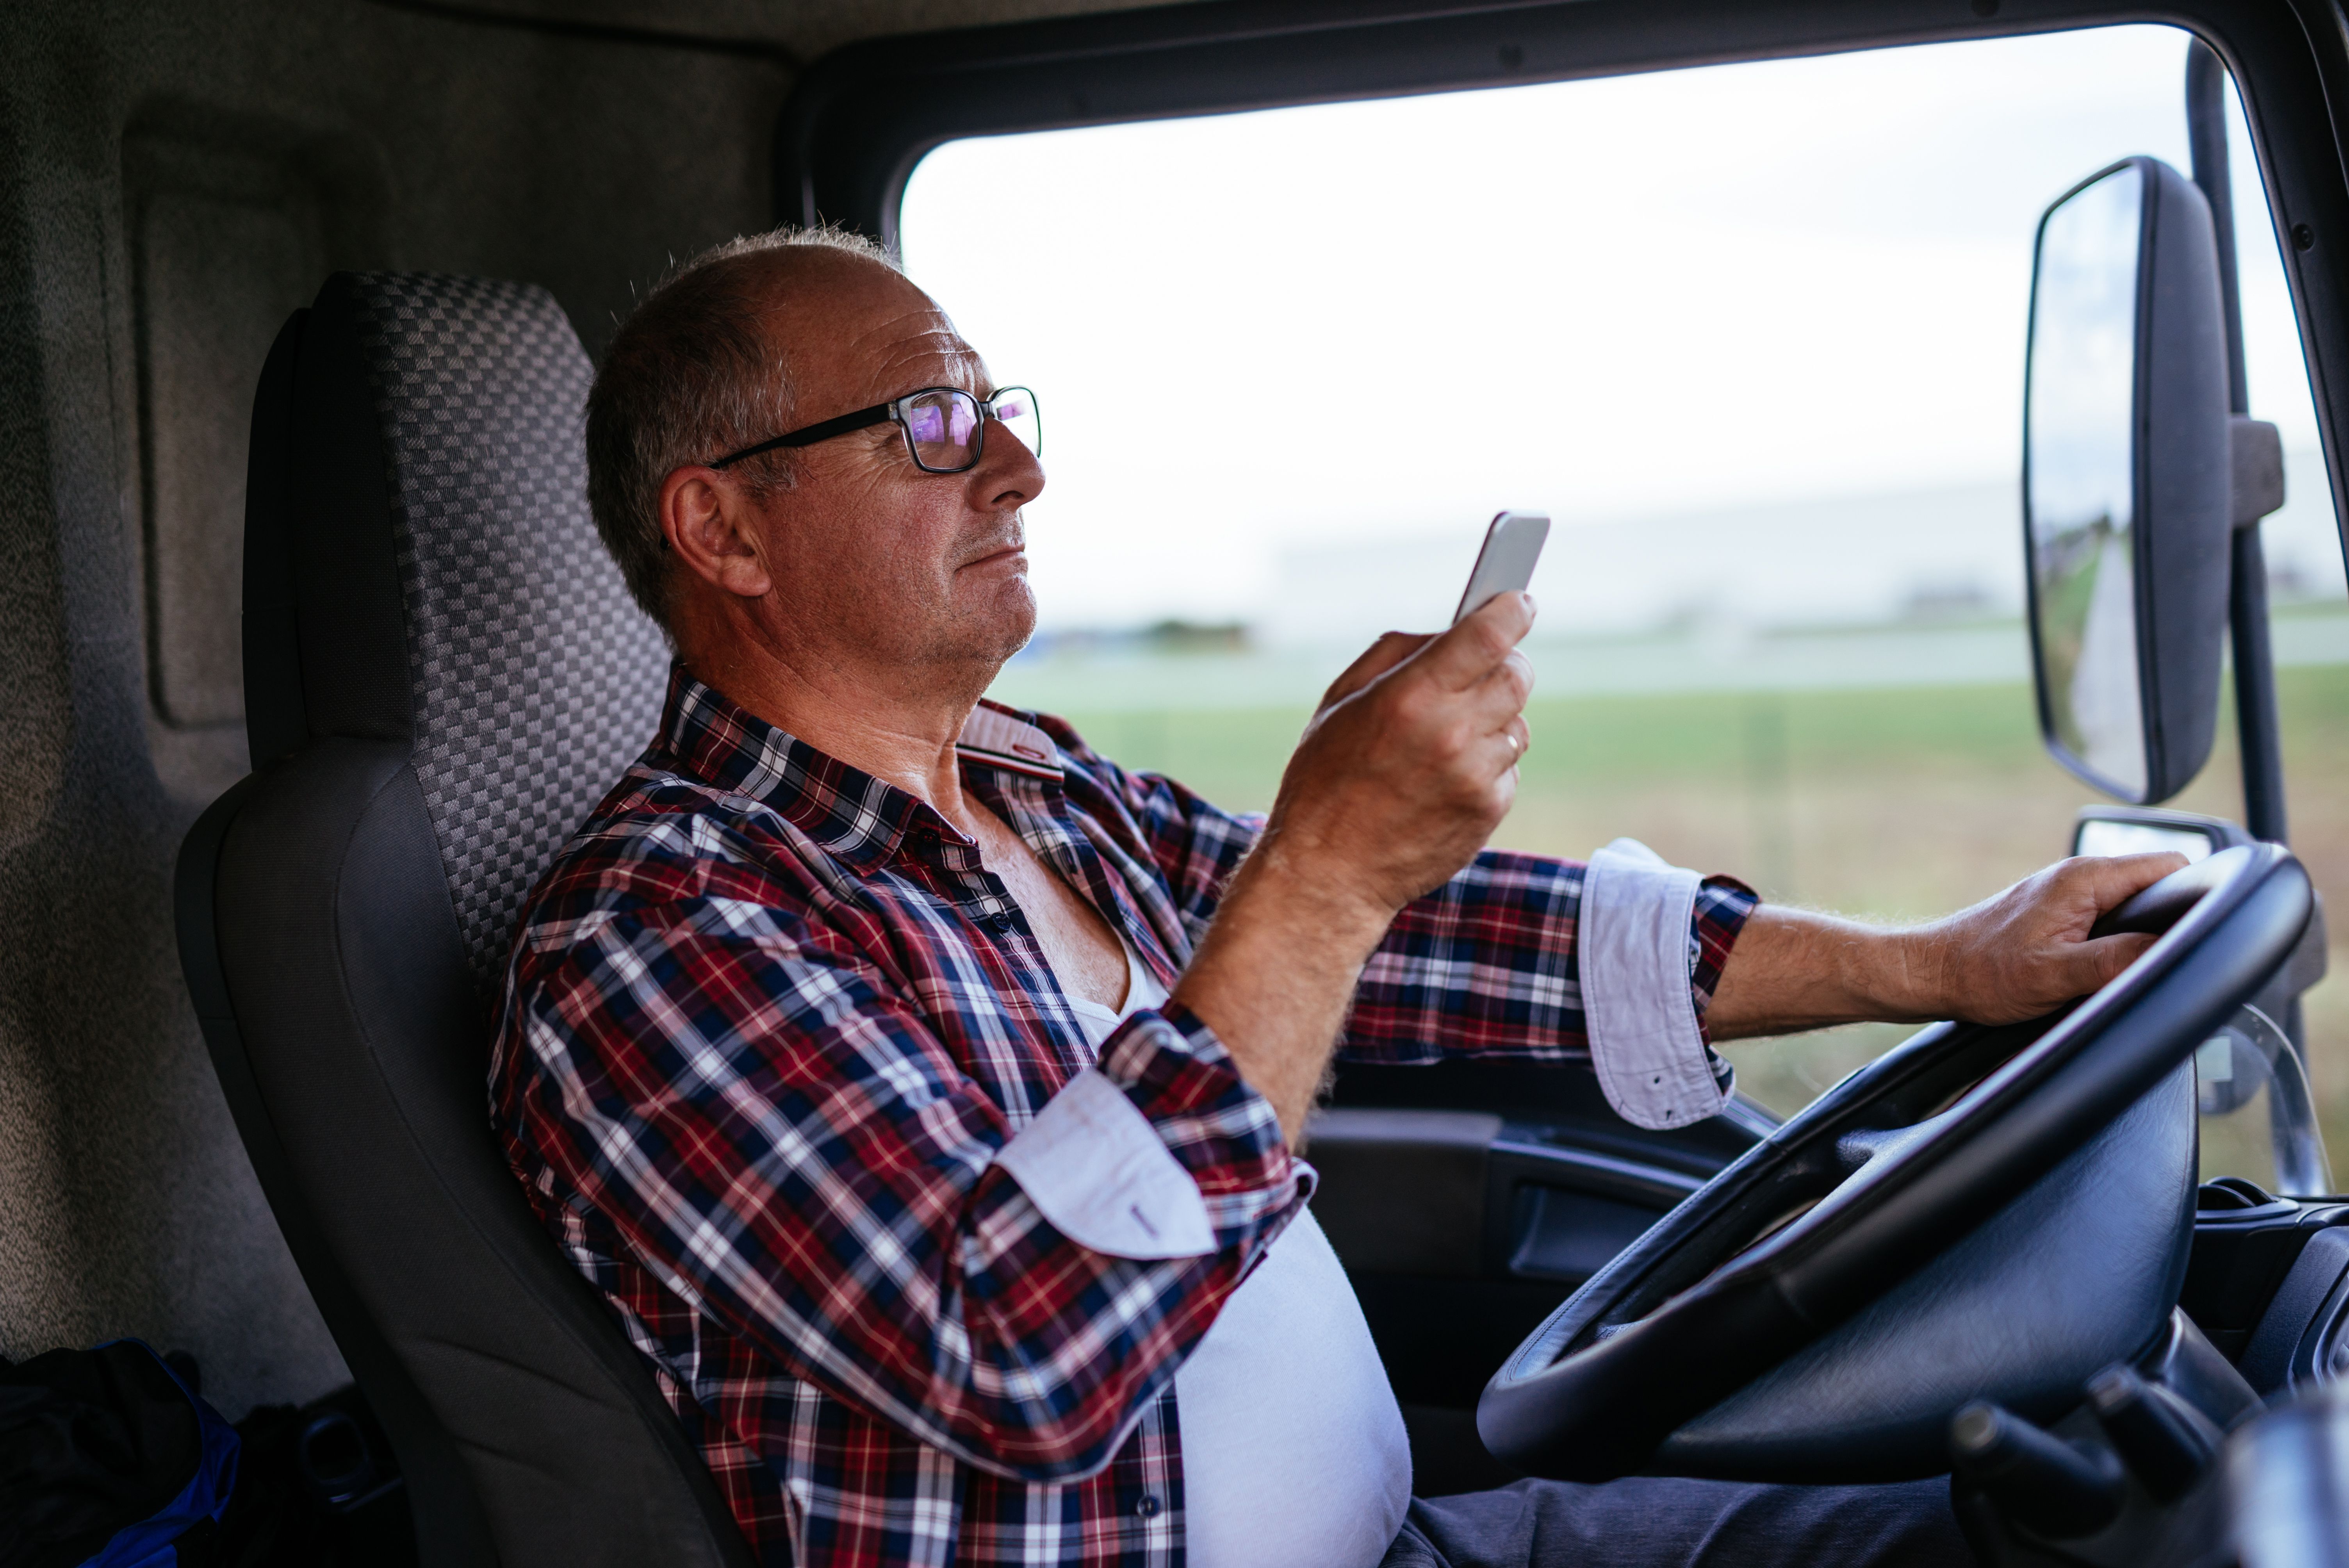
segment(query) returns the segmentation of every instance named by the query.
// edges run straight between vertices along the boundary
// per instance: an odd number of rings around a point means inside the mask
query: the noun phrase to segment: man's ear
[[[687,573],[728,593],[750,599],[766,595],[773,583],[764,560],[759,511],[745,490],[716,470],[697,466],[676,469],[666,479],[659,497],[659,522],[670,551]]]

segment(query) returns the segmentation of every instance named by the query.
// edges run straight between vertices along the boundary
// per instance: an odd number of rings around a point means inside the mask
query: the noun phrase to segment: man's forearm
[[[1926,1000],[1937,991],[1930,944],[1919,942],[1917,932],[1880,929],[1816,913],[1765,904],[1750,914],[1725,965],[1705,1017],[1716,1040],[1782,1034],[1857,1021],[1922,1021],[1933,1016]]]
[[[2037,1017],[2111,981],[2153,942],[2145,934],[2092,937],[2095,920],[2130,895],[2186,864],[2178,854],[2160,853],[2061,861],[1967,909],[1923,925],[1899,929],[1876,928],[1809,912],[1763,905],[1749,918],[1723,970],[1706,1018],[1715,1039],[1778,1034],[1853,1021],[1915,1022],[1948,1018],[2001,1025]]]
[[[1392,913],[1340,891],[1290,859],[1276,835],[1261,842],[1235,876],[1212,925],[1172,995],[1216,1031],[1247,1083],[1270,1102],[1292,1147],[1297,1143],[1334,1048],[1363,965],[1392,921]]]
[[[1262,836],[1224,895],[1220,910],[1173,995],[1222,1038],[1246,1080],[1270,1102],[1292,1146],[1299,1137],[1364,964],[1402,907],[1458,872],[1488,840],[1516,795],[1516,766],[1530,736],[1522,716],[1533,672],[1516,646],[1533,623],[1529,595],[1501,593],[1438,637],[1384,636],[1334,683],[1291,758]]]

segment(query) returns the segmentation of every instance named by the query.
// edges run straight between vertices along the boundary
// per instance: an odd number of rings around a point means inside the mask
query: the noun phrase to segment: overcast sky
[[[2045,203],[2115,158],[2146,152],[2186,170],[2182,32],[2127,28],[961,142],[934,151],[915,172],[903,209],[905,259],[1006,381],[1034,385],[1046,419],[1049,491],[1031,511],[1031,560],[1048,625],[1121,625],[1167,615],[1262,617],[1286,553],[1437,534],[1472,541],[1499,507],[1547,508],[1563,528],[1653,516],[1856,495],[2013,480],[2017,472],[2032,231]],[[2314,427],[2272,232],[2240,128],[2235,156],[2253,412],[2283,425],[2287,447],[2313,447]]]

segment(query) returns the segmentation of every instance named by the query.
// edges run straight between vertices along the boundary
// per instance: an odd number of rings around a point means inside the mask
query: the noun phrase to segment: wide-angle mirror
[[[2247,1179],[2271,1191],[2296,1196],[2325,1194],[2335,1191],[2302,1057],[2275,1021],[2258,1006],[2246,1005],[2196,1050],[2200,1176],[2205,1181],[2230,1175]]]
[[[2069,853],[2077,856],[2113,856],[2165,851],[2183,854],[2189,862],[2199,862],[2220,850],[2253,841],[2240,826],[2229,819],[2172,810],[2095,803],[2082,807],[2076,815]]]
[[[2044,737],[2058,760],[2086,781],[2125,801],[2157,802],[2183,788],[2208,758],[2213,736],[2227,609],[2230,469],[2226,346],[2209,207],[2194,184],[2158,160],[2136,157],[2110,167],[2063,196],[2043,217],[2036,247],[2027,375],[2024,502],[2033,646]]]

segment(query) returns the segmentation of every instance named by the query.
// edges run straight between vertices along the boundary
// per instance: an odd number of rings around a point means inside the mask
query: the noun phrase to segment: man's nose
[[[969,473],[973,503],[981,510],[1013,511],[1035,500],[1045,486],[1045,475],[1039,459],[1018,437],[999,420],[989,418],[985,430],[981,460]]]

